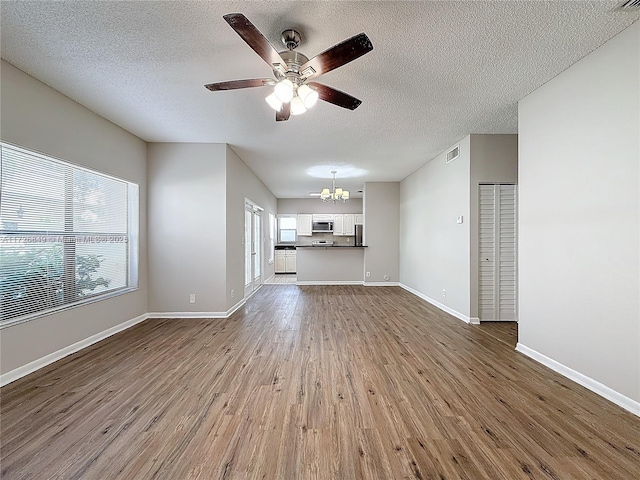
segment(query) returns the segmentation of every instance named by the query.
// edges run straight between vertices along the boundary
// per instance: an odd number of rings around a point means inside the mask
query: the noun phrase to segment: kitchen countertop
[[[296,248],[365,248],[368,246],[364,245],[347,245],[349,244],[339,245],[334,244],[332,245],[296,245]]]
[[[280,244],[273,247],[277,250],[293,250],[297,248],[366,248],[366,245],[356,245],[344,244],[322,245],[300,244]]]

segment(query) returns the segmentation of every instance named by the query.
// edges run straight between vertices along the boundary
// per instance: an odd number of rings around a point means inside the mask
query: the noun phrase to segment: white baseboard
[[[353,285],[363,285],[363,281],[296,281],[296,285],[300,286],[315,285]]]
[[[399,286],[404,289],[424,300],[430,303],[438,308],[467,323],[472,324],[479,324],[480,322],[478,318],[474,317],[470,317],[455,310],[433,299],[410,287],[402,283],[399,283]]]
[[[364,286],[399,286],[399,282],[364,282]]]
[[[527,356],[588,389],[612,402],[630,412],[640,417],[640,402],[634,400],[589,377],[558,362],[518,342],[515,350]]]
[[[133,326],[147,319],[148,315],[144,314],[129,320],[61,349],[8,372],[4,374],[0,375],[0,387],[10,383],[50,364],[69,355],[79,351],[108,337]]]
[[[152,312],[148,313],[148,318],[159,319],[212,319],[227,318],[240,308],[246,303],[246,299],[242,299],[235,305],[225,312]]]

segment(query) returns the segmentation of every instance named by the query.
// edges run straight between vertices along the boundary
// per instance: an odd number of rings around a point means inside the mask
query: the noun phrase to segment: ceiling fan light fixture
[[[291,114],[294,115],[299,115],[305,113],[307,110],[302,99],[298,96],[294,96],[290,103],[291,109]]]
[[[274,92],[265,98],[265,100],[274,110],[279,111],[282,109],[283,103],[277,96]]]
[[[274,93],[281,102],[286,103],[292,100],[294,93],[294,86],[292,82],[288,79],[284,79],[277,83],[274,89]]]
[[[297,92],[298,96],[303,100],[304,106],[308,109],[313,107],[317,103],[319,96],[318,92],[307,85],[303,84],[298,87]]]

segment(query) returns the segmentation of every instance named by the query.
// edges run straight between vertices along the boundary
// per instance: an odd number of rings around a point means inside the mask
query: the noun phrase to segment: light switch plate
[[[463,216],[457,216],[457,224],[462,224],[463,222]]]

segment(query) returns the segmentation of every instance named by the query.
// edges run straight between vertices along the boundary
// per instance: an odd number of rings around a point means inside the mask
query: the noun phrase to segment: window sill
[[[139,290],[139,286],[134,287],[126,287],[93,297],[90,297],[71,304],[45,310],[31,314],[4,321],[0,325],[0,330],[33,320],[79,307],[109,299]]]

